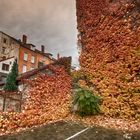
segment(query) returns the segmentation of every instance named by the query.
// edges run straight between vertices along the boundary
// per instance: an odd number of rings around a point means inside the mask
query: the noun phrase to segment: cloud
[[[77,55],[78,55],[76,47],[77,34],[76,25],[76,8],[75,0],[0,0],[0,18],[1,16],[0,25],[0,30],[1,30],[17,38],[21,38],[22,34],[26,34],[29,38],[29,42],[35,44],[39,49],[42,44],[46,46],[47,53],[48,52],[54,53],[55,57],[57,53],[60,53],[60,55],[65,56],[73,56],[73,63],[77,63]]]

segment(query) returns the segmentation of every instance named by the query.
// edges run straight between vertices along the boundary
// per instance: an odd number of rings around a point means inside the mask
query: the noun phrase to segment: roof
[[[33,47],[35,47],[35,45],[30,43],[25,44]]]
[[[30,45],[34,47],[35,47],[35,45],[28,43],[29,44],[24,44],[20,41],[22,40],[18,40],[11,36],[1,31],[0,30],[1,33],[9,37],[19,44],[20,46],[25,48],[36,53],[38,53],[44,56],[50,58],[48,59],[53,60],[53,59],[49,57],[53,55],[50,53],[44,53],[37,49],[35,49],[35,51],[30,49],[29,46]]]
[[[37,74],[42,71],[46,69],[48,69],[49,70],[51,65],[55,64],[55,61],[54,63],[47,65],[42,66],[42,67],[31,70],[25,73],[21,74],[17,77],[17,81],[19,82],[23,79],[27,79],[36,74]]]
[[[52,60],[52,59],[49,57],[53,55],[50,53],[44,53],[37,49],[34,50],[36,51],[33,51],[47,57]]]
[[[24,79],[28,79],[36,74],[37,74],[42,71],[47,69],[50,70],[55,73],[55,70],[54,72],[52,68],[51,70],[51,66],[54,65],[54,66],[59,65],[64,65],[62,64],[58,64],[60,60],[68,58],[66,59],[70,59],[70,57],[64,57],[58,60],[54,60],[54,62],[50,64],[42,66],[42,67],[31,70],[25,73],[19,75],[16,80],[18,81],[16,82],[20,82]],[[5,83],[4,82],[0,82],[0,86],[4,86]]]
[[[0,62],[5,61],[9,59],[15,58],[13,57],[15,56],[4,59],[0,60]]]
[[[21,41],[19,40],[18,40],[11,36],[1,31],[0,32],[1,33],[9,37],[18,43]]]
[[[21,82],[23,78],[24,79],[28,79],[32,76],[35,76],[33,75],[40,73],[38,72],[42,71],[46,69],[50,69],[50,66],[56,63],[54,61],[54,63],[47,65],[42,66],[42,67],[31,70],[25,73],[21,74],[16,78],[17,82]],[[4,86],[5,84],[5,82],[0,82],[0,86]]]

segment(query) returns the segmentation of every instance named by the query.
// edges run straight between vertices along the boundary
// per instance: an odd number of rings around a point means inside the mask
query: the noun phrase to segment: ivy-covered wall
[[[77,18],[78,24],[79,38],[78,42],[81,44],[82,50],[80,57],[80,61],[81,69],[86,73],[90,74],[90,81],[99,89],[100,93],[103,98],[102,110],[105,114],[113,117],[130,118],[135,118],[140,119],[140,1],[138,0],[77,0]]]

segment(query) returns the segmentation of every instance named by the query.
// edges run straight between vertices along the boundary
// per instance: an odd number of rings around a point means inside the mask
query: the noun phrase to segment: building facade
[[[17,59],[18,65],[19,74],[21,74],[31,70],[42,66],[45,65],[52,63],[54,60],[52,59],[52,55],[48,53],[45,53],[45,47],[43,46],[41,46],[41,51],[37,49],[35,45],[27,43],[27,36],[25,35],[24,34],[21,40],[18,40],[14,38],[7,34],[0,31],[0,66],[0,71],[1,75],[4,74],[4,75],[9,73],[9,71],[7,71],[5,73],[2,69],[2,62],[4,62],[8,63],[12,58],[12,62],[13,62],[13,60]],[[12,63],[8,66],[9,68],[9,70]]]
[[[2,60],[13,57],[13,56],[17,58],[18,58],[19,54],[19,52],[20,44],[16,41],[17,40],[4,33],[0,31],[0,60]]]
[[[15,60],[15,58],[13,57],[11,57],[0,61],[0,81],[6,81],[7,74],[10,72],[12,67]]]

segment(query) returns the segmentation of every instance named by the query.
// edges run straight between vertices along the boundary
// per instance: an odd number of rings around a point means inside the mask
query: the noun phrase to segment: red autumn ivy
[[[126,0],[115,0],[110,1],[102,0],[77,0],[77,16],[79,35],[79,42],[81,42],[82,51],[80,57],[80,64],[83,71],[92,75],[91,82],[99,89],[104,100],[102,106],[102,110],[106,115],[124,118],[140,118],[140,109],[139,111],[140,104],[139,99],[140,101],[140,77],[139,79],[140,71],[140,21],[140,16],[139,5],[136,1]]]

